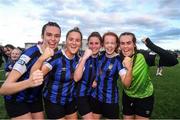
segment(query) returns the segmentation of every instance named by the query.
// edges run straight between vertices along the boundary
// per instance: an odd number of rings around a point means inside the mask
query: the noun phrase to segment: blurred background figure
[[[3,62],[3,52],[4,54],[3,50],[3,46],[0,45],[0,68]]]
[[[12,50],[10,58],[11,60],[7,63],[5,67],[6,75],[5,76],[7,77],[12,69],[15,63],[19,58],[22,52],[19,48],[16,48]]]
[[[16,47],[12,46],[14,45],[9,44],[5,45],[3,50],[5,54],[4,53],[5,63],[8,63],[11,59],[10,60],[12,50]]]
[[[159,61],[157,68],[156,76],[162,76],[162,73],[163,69],[162,60],[160,58]]]
[[[162,59],[160,57],[159,62],[157,68],[156,76],[163,76],[163,75],[162,73],[164,68],[163,64],[164,64]],[[178,55],[176,52],[169,52],[172,53],[177,59]]]

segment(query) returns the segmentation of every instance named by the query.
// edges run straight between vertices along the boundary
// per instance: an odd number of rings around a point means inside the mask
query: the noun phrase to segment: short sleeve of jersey
[[[30,57],[34,52],[37,48],[38,47],[33,46],[35,47],[32,47],[24,51],[24,53],[23,53],[15,64],[13,68],[15,70],[16,70],[22,74],[24,74],[27,70],[27,65],[31,59],[31,57]]]
[[[44,66],[45,64],[51,71],[53,67],[54,65],[55,67],[55,62],[53,61],[56,61],[52,59],[54,58],[49,58],[48,60],[44,62]]]
[[[27,70],[26,64],[31,60],[29,59],[31,59],[28,55],[25,54],[21,55],[21,56],[17,62],[15,64],[13,68],[13,69],[18,71],[22,74],[24,74]]]
[[[119,73],[121,76],[125,74],[126,74],[126,69],[123,67],[122,62],[120,57],[118,55],[117,60],[117,66]]]
[[[50,58],[46,61],[44,62],[44,66],[45,64],[51,71],[53,67],[57,64],[59,59],[60,59],[61,53],[61,51],[57,51],[54,56]]]

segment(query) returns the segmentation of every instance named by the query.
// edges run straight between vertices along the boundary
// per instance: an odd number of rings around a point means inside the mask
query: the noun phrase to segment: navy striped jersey
[[[104,54],[99,61],[97,75],[96,74],[97,87],[95,89],[92,93],[92,97],[93,97],[104,103],[118,103],[118,92],[117,81],[119,77],[119,73],[120,74],[122,75],[126,73],[126,71],[124,67],[122,65],[121,60],[119,55],[117,55],[111,58],[106,57],[106,55]]]
[[[27,80],[29,77],[31,68],[33,65],[41,55],[42,54],[42,50],[41,50],[40,46],[36,45],[36,46],[31,47],[23,52],[19,59],[15,64],[13,68],[15,70],[16,70],[22,74],[22,76],[16,81],[19,82],[17,81]],[[42,85],[37,87],[31,88],[29,88],[19,92],[12,95],[9,95],[5,96],[6,101],[7,100],[19,102],[23,101],[31,103],[31,102],[35,101],[42,96],[41,92],[42,88]]]
[[[91,94],[92,88],[92,83],[95,79],[96,74],[97,70],[99,56],[95,57],[91,57],[91,55],[87,60],[85,64],[85,65],[82,78],[81,79],[77,84],[77,96],[89,96]]]
[[[67,103],[72,101],[74,96],[75,88],[75,82],[73,78],[74,74],[75,68],[79,60],[79,59],[78,55],[75,55],[73,59],[70,59],[68,58],[63,50],[58,50],[55,55],[44,64],[51,69],[50,73],[50,79],[48,80],[46,85],[44,89],[43,96],[47,99],[51,101],[53,103],[57,103],[63,105]]]

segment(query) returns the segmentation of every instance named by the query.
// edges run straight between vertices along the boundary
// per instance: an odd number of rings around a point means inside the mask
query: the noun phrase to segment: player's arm
[[[42,71],[36,70],[31,73],[33,74],[30,74],[29,78],[25,80],[18,81],[18,79],[20,79],[23,74],[29,70],[31,69],[27,68],[27,64],[29,63],[32,58],[30,56],[28,52],[31,50],[27,50],[26,53],[23,54],[20,58],[15,64],[12,71],[11,71],[9,75],[3,84],[0,90],[0,94],[5,95],[13,94],[26,89],[31,87],[35,87],[42,84],[43,80],[43,76]]]
[[[129,88],[131,84],[132,80],[132,67],[133,65],[132,58],[128,57],[125,57],[123,61],[123,66],[124,66],[126,70],[124,73],[124,69],[120,70],[119,74],[121,78],[121,80],[123,84],[126,88]]]
[[[43,76],[47,75],[48,73],[48,72],[52,70],[52,67],[49,67],[49,63],[45,63],[47,64],[43,64],[41,70],[43,74]]]
[[[52,49],[48,47],[47,47],[44,52],[38,59],[32,67],[31,69],[31,73],[32,73],[37,70],[40,69],[41,69],[42,66],[45,61],[49,58],[54,55],[54,53],[53,49]]]
[[[29,88],[41,85],[43,81],[43,76],[42,72],[38,70],[39,71],[34,71],[30,77],[26,80],[18,81],[17,83],[17,80],[23,75],[18,71],[13,69],[10,73],[7,78],[3,84],[0,89],[0,94],[3,95],[8,95],[13,94],[26,89]]]
[[[90,56],[92,55],[92,51],[90,49],[86,49],[86,50],[83,56],[80,60],[79,64],[78,64],[76,69],[74,73],[74,80],[77,82],[82,78],[83,72],[85,65],[86,61],[89,57]]]
[[[178,64],[178,60],[176,59],[175,55],[171,54],[169,51],[165,50],[162,48],[154,44],[149,38],[146,37],[142,39],[143,43],[149,48],[156,53],[159,54],[160,58],[163,62],[163,66],[173,66],[177,64]]]

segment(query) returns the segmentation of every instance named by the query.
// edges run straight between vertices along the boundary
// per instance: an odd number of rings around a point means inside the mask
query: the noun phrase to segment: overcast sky
[[[153,42],[158,45],[167,49],[180,49],[180,11],[179,7],[180,3],[180,0],[0,0],[0,44],[4,45],[10,43],[16,46],[24,47],[24,42],[34,42],[41,41],[41,30],[43,25],[49,21],[55,21],[61,26],[62,30],[62,34],[61,41],[63,41],[68,30],[69,30],[75,26],[79,27],[83,34],[83,38],[86,39],[89,34],[94,31],[99,31],[102,35],[108,31],[112,31],[118,34],[118,36],[123,32],[127,31],[135,33],[138,40],[138,48],[147,48],[140,42],[141,36],[146,36],[150,37]]]

